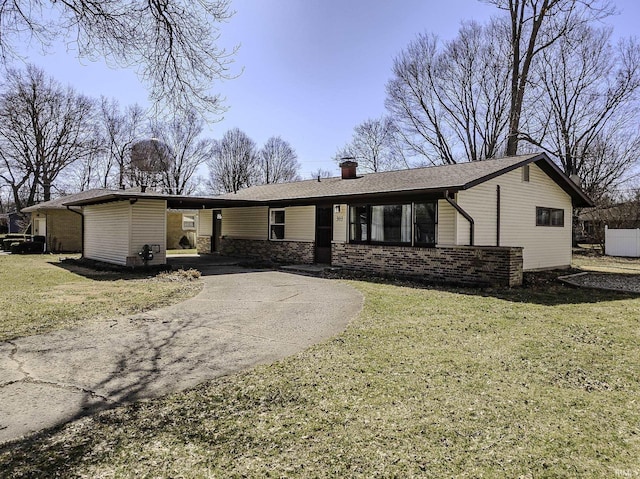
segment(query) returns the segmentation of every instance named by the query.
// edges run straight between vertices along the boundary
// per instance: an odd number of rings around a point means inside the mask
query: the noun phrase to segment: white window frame
[[[182,230],[187,231],[196,230],[197,226],[197,223],[196,214],[189,214],[185,213],[183,214],[182,215]],[[192,226],[188,226],[188,224],[191,224],[192,222]]]
[[[274,241],[282,241],[285,239],[286,221],[286,212],[285,208],[270,208],[269,211],[269,240]],[[283,230],[282,238],[273,237],[273,233],[272,226],[282,226],[282,232]],[[284,216],[284,222],[275,222],[275,212],[282,212]]]

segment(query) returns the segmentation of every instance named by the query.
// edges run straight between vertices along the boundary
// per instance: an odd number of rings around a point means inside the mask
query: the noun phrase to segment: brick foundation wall
[[[392,246],[346,244],[332,244],[332,265],[377,275],[418,277],[433,283],[449,283],[472,285],[518,286],[522,284],[522,248],[514,247],[482,247],[460,246],[428,248],[420,248]]]
[[[197,242],[196,246],[198,255],[199,254],[207,254],[211,253],[211,240],[212,240],[211,236],[198,236],[197,238]]]
[[[253,240],[222,237],[220,246],[222,255],[262,259],[282,263],[314,264],[315,256],[315,242],[283,241]]]

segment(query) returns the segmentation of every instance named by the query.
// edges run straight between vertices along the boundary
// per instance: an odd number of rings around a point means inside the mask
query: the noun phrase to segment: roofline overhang
[[[535,163],[570,196],[574,207],[593,207],[595,204],[592,199],[561,170],[549,157],[546,153],[541,153],[524,159],[519,162],[485,176],[469,182],[462,187],[462,189],[468,189],[512,171],[528,164]]]
[[[446,190],[453,193],[471,188],[528,164],[535,163],[570,196],[574,207],[587,207],[594,206],[594,202],[569,178],[562,171],[544,152],[536,155],[532,155],[514,164],[461,185],[448,185],[435,188],[402,190],[348,194],[344,194],[263,200],[252,200],[215,197],[198,197],[142,193],[138,192],[117,191],[101,196],[64,203],[63,206],[87,206],[119,201],[135,201],[145,199],[166,201],[169,208],[209,209],[258,206],[272,206],[277,207],[299,205],[310,205],[367,202],[382,200],[386,201],[423,198],[444,198]]]
[[[144,199],[167,201],[167,207],[174,209],[191,209],[195,210],[237,207],[265,206],[310,205],[334,203],[342,203],[365,202],[377,199],[391,200],[395,198],[405,198],[430,197],[435,198],[444,197],[445,191],[456,192],[460,189],[459,186],[433,189],[420,189],[349,195],[336,195],[313,197],[306,197],[270,200],[246,200],[227,198],[205,197],[194,197],[186,196],[113,193],[97,197],[65,203],[65,207],[82,206],[88,206],[121,201],[136,201]]]

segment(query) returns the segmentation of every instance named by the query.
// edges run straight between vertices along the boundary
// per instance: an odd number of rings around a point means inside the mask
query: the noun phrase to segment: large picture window
[[[280,240],[284,239],[285,235],[285,209],[271,209],[269,219],[270,217],[270,236],[269,236],[271,240]]]
[[[551,208],[541,207],[536,207],[536,226],[543,226],[564,227],[564,210],[562,209]]]
[[[411,243],[411,204],[406,205],[375,205],[370,207],[371,215],[371,235],[370,240],[373,242],[398,243]]]
[[[351,206],[349,218],[350,218],[350,240],[354,242],[364,242],[368,241],[368,206]]]
[[[434,245],[436,241],[436,201],[424,203],[412,204],[358,205],[351,206],[349,212],[349,241],[356,243],[376,243]]]
[[[414,229],[415,233],[414,238],[415,244],[424,245],[436,245],[437,206],[437,202],[433,201],[434,202],[422,203],[418,203],[414,204]]]

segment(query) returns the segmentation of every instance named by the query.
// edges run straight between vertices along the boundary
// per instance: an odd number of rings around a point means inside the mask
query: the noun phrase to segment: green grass
[[[458,477],[557,478],[640,477],[640,298],[629,295],[581,290],[550,284],[535,288],[504,291],[438,290],[356,281],[348,283],[362,291],[366,299],[363,311],[340,336],[280,362],[209,382],[189,391],[108,411],[25,441],[0,447],[0,460],[7,476],[132,477]]]
[[[201,289],[201,283],[190,281],[163,281],[158,278],[111,272],[97,272],[58,262],[60,257],[51,255],[2,255],[0,259],[0,340],[7,340],[72,326],[81,322],[97,320],[151,309],[177,302],[194,295]]]
[[[596,253],[592,254],[573,255],[572,266],[587,271],[603,272],[621,274],[640,274],[640,258],[612,257]]]

